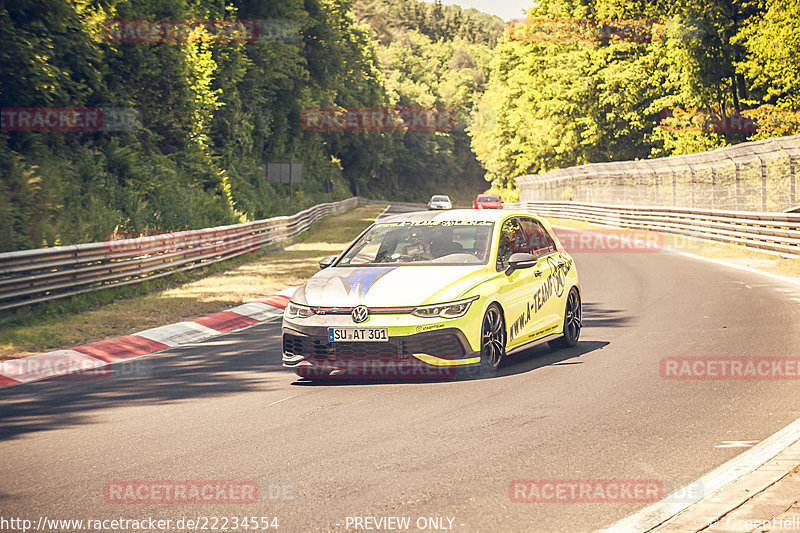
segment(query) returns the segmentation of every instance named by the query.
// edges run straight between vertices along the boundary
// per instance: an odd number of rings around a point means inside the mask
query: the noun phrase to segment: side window
[[[505,221],[501,227],[499,244],[498,248],[497,265],[497,270],[503,270],[508,267],[508,261],[512,254],[525,252],[526,254],[529,249],[526,237],[517,218],[512,218]]]
[[[536,220],[528,218],[521,218],[520,223],[530,250],[528,253],[535,255],[541,255],[550,253],[556,251],[556,246],[554,241],[545,228]]]

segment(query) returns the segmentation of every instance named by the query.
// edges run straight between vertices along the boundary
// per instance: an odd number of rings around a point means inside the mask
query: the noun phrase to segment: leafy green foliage
[[[769,0],[765,11],[758,16],[748,19],[738,33],[736,41],[746,49],[747,53],[743,61],[737,64],[740,74],[751,81],[751,90],[755,102],[775,105],[780,107],[797,109],[800,105],[800,36],[800,0]]]
[[[353,9],[360,21],[369,24],[378,43],[377,54],[382,72],[387,105],[403,107],[444,107],[453,111],[457,125],[450,131],[425,132],[421,131],[393,132],[386,137],[394,157],[389,161],[383,161],[367,184],[368,190],[377,192],[377,196],[414,201],[426,200],[433,194],[448,194],[457,204],[469,204],[486,186],[484,179],[485,171],[475,158],[466,129],[469,125],[471,111],[485,89],[495,42],[505,27],[499,18],[458,7],[410,0],[358,0]]]
[[[441,0],[433,2],[422,2],[418,0],[358,0],[354,7],[354,12],[359,20],[371,26],[382,45],[387,45],[402,39],[407,32],[413,31],[426,36],[432,41],[451,41],[458,38],[471,44],[483,44],[493,47],[504,32],[505,26],[502,20],[495,16],[485,14],[474,9],[463,9],[456,5],[442,5]]]
[[[493,191],[511,200],[515,176],[586,163],[691,153],[751,139],[796,132],[800,89],[800,0],[537,0],[528,12],[531,19],[604,19],[654,24],[668,38],[651,42],[523,39],[498,18],[467,8],[417,0],[17,0],[0,4],[0,107],[134,107],[142,113],[141,129],[125,132],[0,132],[0,251],[97,240],[114,231],[157,232],[197,228],[289,213],[320,202],[358,194],[398,200],[423,200],[435,193],[449,194],[457,203],[467,203],[491,181]],[[105,38],[105,22],[122,19],[250,19],[265,24],[266,35],[254,42],[117,43]],[[301,115],[308,108],[443,107],[452,109],[458,122],[451,131],[313,131],[302,128]],[[661,112],[669,108],[699,108],[721,113],[750,107],[759,124],[757,131],[710,131],[674,128],[662,121]],[[267,162],[302,161],[305,182],[295,186],[267,183]],[[330,196],[322,188],[327,178],[334,184]],[[284,31],[270,34],[270,24]]]
[[[98,240],[113,232],[162,232],[210,226],[289,213],[318,203],[357,194],[417,201],[441,191],[463,200],[485,187],[482,167],[477,163],[463,126],[486,81],[493,46],[505,28],[500,19],[471,10],[410,0],[375,1],[321,0],[21,0],[0,3],[0,106],[5,107],[133,107],[141,111],[142,127],[132,132],[0,132],[0,251]],[[451,132],[308,131],[300,126],[303,109],[335,106],[352,107],[406,106],[411,107],[443,106],[457,109],[463,123]],[[116,20],[207,20],[248,19],[262,24],[262,38],[254,42],[112,42],[104,33],[104,23]],[[299,161],[304,164],[304,182],[293,186],[268,183],[264,168],[268,162]],[[327,178],[333,182],[333,194],[325,194],[323,184]]]
[[[497,191],[514,190],[513,177],[592,162],[624,160],[698,152],[750,139],[798,132],[796,120],[779,128],[761,121],[758,131],[721,131],[673,128],[662,122],[661,111],[670,108],[698,108],[724,114],[736,109],[763,105],[783,107],[797,106],[800,86],[800,30],[800,3],[796,0],[770,0],[766,3],[749,0],[682,0],[677,2],[612,0],[541,0],[527,12],[530,18],[562,21],[572,19],[608,19],[619,25],[634,19],[660,25],[666,38],[643,43],[615,39],[599,40],[523,38],[511,27],[495,49],[488,86],[476,108],[471,127],[472,146]],[[766,109],[752,116],[776,117]]]

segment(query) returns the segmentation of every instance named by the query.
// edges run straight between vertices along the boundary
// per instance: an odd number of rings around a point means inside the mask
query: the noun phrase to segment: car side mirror
[[[326,256],[319,261],[319,265],[321,269],[327,268],[328,267],[332,265],[335,261],[337,257],[338,256]]]
[[[537,264],[538,260],[534,255],[527,253],[513,253],[509,259],[509,265],[505,271],[505,275],[509,275],[515,271],[515,270],[533,267]]]

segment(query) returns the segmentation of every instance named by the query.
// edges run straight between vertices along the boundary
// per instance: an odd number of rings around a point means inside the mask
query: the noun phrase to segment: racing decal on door
[[[555,256],[549,256],[546,258],[551,271],[547,278],[534,293],[531,299],[526,304],[526,309],[511,325],[509,329],[509,337],[512,339],[517,338],[531,320],[531,316],[534,316],[555,293],[559,299],[563,296],[566,283],[566,277],[574,262],[570,258],[566,258],[561,253]]]
[[[556,256],[552,255],[546,258],[551,271],[551,277],[555,279],[556,284],[554,290],[556,294],[560,299],[563,295],[565,286],[566,276],[570,269],[573,263],[572,259],[564,257],[563,253]]]
[[[528,335],[527,338],[532,340],[539,337],[549,333],[555,330],[560,326],[557,325],[552,325],[548,327],[543,328]]]

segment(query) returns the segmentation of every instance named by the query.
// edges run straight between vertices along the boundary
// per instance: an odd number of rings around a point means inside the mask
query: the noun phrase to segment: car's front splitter
[[[293,327],[284,327],[283,344],[283,366],[294,370],[300,377],[311,378],[445,379],[456,377],[463,373],[463,369],[480,366],[480,355],[471,349],[462,331],[455,327],[403,336],[390,336],[390,342],[330,342],[327,338],[327,329],[318,327]]]
[[[416,359],[401,361],[386,358],[364,359],[353,359],[323,360],[315,358],[304,358],[293,369],[298,376],[309,379],[375,379],[398,380],[433,380],[452,379],[465,375],[465,370],[477,368],[475,364],[456,366],[439,366],[428,364]]]

